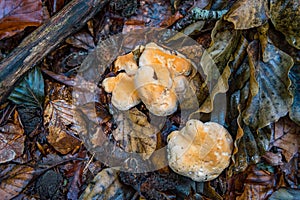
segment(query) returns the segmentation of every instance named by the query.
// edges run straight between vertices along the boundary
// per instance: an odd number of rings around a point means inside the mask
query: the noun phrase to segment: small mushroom
[[[141,67],[145,66],[160,65],[169,69],[174,76],[180,75],[184,75],[186,76],[190,74],[192,65],[188,60],[183,57],[183,55],[177,55],[171,54],[171,52],[166,50],[159,46],[154,43],[150,43],[146,45],[144,50],[142,54],[139,59],[139,66]]]
[[[218,123],[212,122],[203,123],[199,120],[191,119],[186,124],[186,126],[179,131],[173,131],[168,137],[168,143],[167,147],[168,153],[168,162],[170,167],[179,174],[189,177],[195,181],[203,182],[204,181],[208,181],[217,178],[226,167],[228,167],[233,147],[233,142],[231,136],[225,128]]]
[[[134,83],[137,90],[140,98],[150,112],[158,116],[166,116],[171,114],[175,112],[177,108],[177,100],[176,95],[170,88],[166,86],[166,81],[168,78],[167,76],[165,80],[158,79],[158,75],[155,74],[155,70],[151,67],[146,66],[138,69],[134,79]],[[159,75],[162,76],[162,74]]]
[[[122,56],[119,56],[114,63],[115,71],[118,71],[125,70],[126,73],[130,76],[135,74],[138,68],[137,64],[134,58],[134,54],[131,52],[127,54]]]
[[[105,91],[109,93],[112,93],[112,103],[117,109],[122,110],[127,110],[135,106],[140,103],[140,99],[134,85],[134,78],[129,76],[125,73],[121,73],[114,77],[109,77],[105,79],[102,83],[102,87],[103,86]]]

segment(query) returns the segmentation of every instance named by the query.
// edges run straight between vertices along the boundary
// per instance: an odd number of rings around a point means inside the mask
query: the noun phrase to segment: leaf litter
[[[2,116],[0,121],[1,135],[10,139],[11,146],[0,149],[15,151],[8,158],[2,159],[0,178],[0,192],[6,200],[19,195],[30,197],[38,194],[31,192],[35,184],[29,184],[33,177],[34,168],[29,164],[24,163],[16,158],[24,156],[23,151],[32,154],[31,158],[39,160],[41,156],[62,158],[63,154],[83,159],[75,162],[55,162],[54,167],[58,170],[75,174],[76,178],[72,181],[72,175],[62,174],[68,183],[61,198],[76,198],[82,193],[82,197],[112,199],[118,196],[124,199],[140,198],[153,199],[197,198],[210,199],[268,199],[277,199],[285,195],[295,197],[299,180],[299,72],[297,24],[299,16],[299,2],[291,0],[284,4],[280,1],[270,1],[270,8],[265,1],[257,0],[250,2],[244,1],[172,1],[168,2],[150,1],[132,1],[126,2],[112,1],[108,9],[94,18],[79,32],[69,37],[63,45],[47,56],[42,64],[44,75],[36,68],[24,78],[10,98],[9,105],[0,106]],[[236,141],[231,165],[216,179],[207,183],[197,183],[175,174],[167,167],[148,174],[121,173],[104,165],[93,159],[93,155],[78,156],[85,147],[81,145],[78,135],[82,134],[82,119],[73,118],[77,111],[72,105],[71,92],[77,67],[81,64],[87,52],[91,52],[97,42],[115,33],[133,30],[150,26],[181,27],[180,31],[190,36],[208,48],[202,57],[201,63],[206,76],[192,80],[194,86],[201,88],[198,97],[201,106],[198,111],[205,120],[206,114],[214,113],[216,97],[222,93],[228,97],[227,106],[214,117],[226,126]],[[177,130],[181,122],[177,112],[167,119],[168,125],[163,126],[162,131],[155,131],[155,135],[148,134],[144,135],[136,134],[140,129],[144,133],[153,130],[149,124],[147,110],[140,105],[126,113],[119,113],[119,118],[114,122],[110,113],[111,96],[99,88],[97,100],[88,96],[82,97],[82,101],[89,101],[82,111],[96,124],[98,136],[94,138],[94,145],[103,145],[109,136],[115,138],[118,145],[127,151],[141,152],[144,159],[149,159],[155,149],[166,145],[166,136],[173,130]],[[38,107],[44,116],[38,116],[40,123],[43,118],[44,124],[29,131],[24,120],[24,129],[20,120],[10,120],[11,112],[4,112],[6,106],[10,109],[13,104],[29,107]],[[210,9],[220,11],[226,14],[218,20],[213,18],[194,22],[188,28],[176,25],[191,11],[192,5],[200,9]],[[28,12],[29,17],[23,18],[16,29],[1,29],[2,39],[13,36],[28,26],[37,26],[42,23],[41,4],[37,2],[38,9]],[[48,1],[47,5],[51,15],[63,7],[64,1]],[[0,27],[5,25],[10,16],[4,14],[0,20]],[[86,85],[95,89],[96,85],[90,84],[82,77],[83,89]],[[212,69],[206,58],[210,57],[216,63]],[[100,70],[102,76],[109,76],[110,71]],[[35,7],[31,6],[14,11],[22,12]],[[110,58],[117,58],[110,52],[102,51]],[[16,165],[8,162],[15,159],[21,164]],[[92,115],[93,105],[96,105],[96,115]],[[40,196],[48,197],[46,193],[38,192]],[[210,92],[209,97],[205,91],[208,87]],[[83,182],[86,186],[76,187]],[[8,1],[2,0],[0,6]],[[130,138],[125,132],[131,132]],[[14,149],[14,144],[21,145]],[[26,173],[18,174],[19,170]]]

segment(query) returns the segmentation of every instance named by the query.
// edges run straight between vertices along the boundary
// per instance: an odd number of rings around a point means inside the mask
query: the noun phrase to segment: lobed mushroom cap
[[[125,73],[121,73],[114,77],[110,77],[103,80],[102,87],[103,85],[105,91],[111,93],[112,93],[112,103],[117,109],[122,110],[128,110],[133,107],[140,103],[140,99],[138,95],[137,91],[135,88],[134,82],[134,78],[129,76]]]
[[[138,92],[140,98],[146,106],[149,111],[155,115],[160,116],[166,116],[171,114],[175,112],[177,108],[177,101],[176,94],[165,85],[159,79],[155,79],[155,72],[153,68],[145,66],[147,67],[141,67],[137,72],[134,79],[135,86]]]
[[[139,66],[141,67],[145,66],[160,65],[169,69],[174,76],[181,75],[189,75],[190,72],[192,68],[192,64],[188,60],[183,57],[177,55],[171,54],[171,52],[166,50],[159,46],[154,43],[150,43],[146,45],[144,50],[142,54],[139,59]]]
[[[169,166],[176,172],[182,175],[189,177],[195,181],[203,182],[204,181],[208,181],[217,178],[226,167],[228,167],[233,147],[233,142],[231,136],[225,128],[218,123],[212,122],[202,123],[201,121],[192,119],[188,121],[183,129],[179,131],[173,131],[168,137],[168,144],[167,148],[168,152],[168,158]]]
[[[128,54],[117,57],[116,61],[114,63],[115,71],[118,71],[125,70],[126,73],[131,76],[135,74],[138,68],[137,64],[134,58],[134,54],[132,52],[128,53]]]

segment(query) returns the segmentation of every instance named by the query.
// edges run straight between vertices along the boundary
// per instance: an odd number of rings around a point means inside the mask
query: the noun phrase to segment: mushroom
[[[104,79],[102,83],[102,87],[103,86],[105,91],[109,93],[112,93],[112,103],[117,109],[122,110],[128,110],[133,107],[140,103],[140,99],[134,85],[134,78],[129,76],[125,73],[120,73],[115,77],[109,77]]]
[[[115,71],[118,71],[125,70],[126,73],[130,76],[135,74],[138,68],[136,61],[134,58],[134,54],[131,52],[127,54],[122,56],[119,56],[114,63]]]
[[[168,155],[168,162],[170,167],[179,174],[189,177],[195,181],[203,182],[204,181],[208,181],[217,178],[226,167],[228,167],[233,147],[233,142],[231,136],[225,128],[219,124],[214,122],[209,122],[203,123],[199,120],[191,119],[186,124],[186,126],[179,131],[173,131],[168,137],[168,143],[167,147]]]
[[[139,66],[141,67],[145,66],[160,65],[169,69],[171,72],[173,76],[181,75],[185,75],[186,77],[190,73],[192,65],[187,59],[185,59],[183,55],[177,55],[171,54],[171,52],[166,50],[159,46],[154,43],[150,43],[146,45],[144,50],[142,54],[139,59]]]
[[[138,92],[139,97],[146,106],[149,111],[155,115],[160,116],[166,116],[171,114],[175,112],[177,108],[177,101],[176,94],[171,90],[171,86],[172,82],[169,83],[171,80],[168,74],[156,74],[154,68],[147,66],[139,68],[135,76],[134,81],[135,86]]]

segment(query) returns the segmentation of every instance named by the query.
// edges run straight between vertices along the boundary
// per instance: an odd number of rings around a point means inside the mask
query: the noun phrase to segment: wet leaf
[[[21,121],[23,125],[26,136],[27,135],[31,133],[39,127],[42,123],[42,112],[40,108],[34,107],[18,106],[17,109],[19,113]]]
[[[299,150],[300,144],[300,127],[298,126],[292,121],[287,118],[282,118],[284,119],[280,119],[276,124],[275,122],[275,134],[273,146],[275,146],[280,148],[284,151],[282,152],[288,163],[294,156],[294,155],[298,153],[300,149]]]
[[[17,195],[26,187],[33,177],[33,173],[36,171],[33,168],[25,165],[14,165],[16,166],[12,166],[1,172],[0,173],[0,181],[1,179],[0,186],[0,193],[1,199],[6,200],[7,200],[11,199]]]
[[[0,12],[0,40],[4,38],[12,36],[19,32],[23,31],[26,27],[31,26],[38,26],[42,24],[43,18],[43,13],[42,4],[41,0],[17,0],[13,1],[9,0],[0,0],[0,10],[3,12]]]
[[[156,149],[157,139],[156,133],[157,135],[158,131],[147,121],[147,116],[140,111],[136,107],[126,112],[120,112],[118,116],[115,118],[118,128],[113,131],[113,135],[117,142],[119,142],[121,147],[127,152],[134,153],[140,153],[144,159],[148,159]]]
[[[106,168],[96,175],[96,176],[86,189],[83,194],[82,199],[88,200],[97,199],[113,200],[118,199],[129,200],[130,198],[131,200],[134,195],[134,191],[128,187],[122,184],[118,179],[118,172],[115,170],[111,168]]]
[[[250,164],[256,164],[260,159],[261,153],[259,150],[257,143],[255,139],[255,136],[251,131],[248,126],[244,125],[240,126],[239,127],[240,137],[238,141],[235,143],[234,162],[235,160],[233,171],[235,173],[243,172]]]
[[[188,180],[185,178],[179,178],[178,174],[172,173],[165,174],[157,171],[152,172],[140,173],[133,173],[120,171],[120,179],[124,184],[132,186],[138,193],[146,199],[156,199],[165,200],[174,199],[167,194],[167,191],[170,190],[174,191],[175,188],[179,190],[178,193],[184,193],[189,192],[191,184],[190,179]],[[181,191],[185,189],[189,191]],[[182,195],[184,194],[179,194]]]
[[[251,172],[247,175],[247,177],[244,181],[244,186],[242,195],[237,197],[236,199],[239,200],[245,200],[250,199],[248,200],[255,199],[259,199],[263,200],[267,199],[270,194],[274,191],[275,181],[274,175],[265,170],[261,170],[256,167],[251,167],[249,171]]]
[[[22,126],[17,112],[15,111],[14,115],[13,116],[13,120],[0,127],[0,163],[4,163],[12,160],[22,155],[24,148],[24,144],[25,138],[23,126]]]
[[[231,73],[229,66],[227,65],[231,58],[231,56],[234,52],[236,48],[239,41],[240,35],[238,31],[234,30],[232,24],[223,20],[219,20],[216,24],[212,32],[212,44],[203,55],[201,60],[201,64],[203,68],[204,73],[207,77],[207,83],[210,91],[210,95],[200,107],[198,112],[210,113],[213,109],[213,102],[216,95],[220,93],[225,93],[229,88],[228,84],[228,80]]]
[[[292,82],[291,90],[293,95],[293,103],[291,107],[290,106],[289,114],[290,118],[299,125],[300,125],[300,67],[299,65],[295,65],[291,70],[289,74],[289,76]]]
[[[269,127],[267,127],[258,131],[258,134],[253,132],[253,130],[243,122],[242,116],[242,112],[245,106],[249,93],[249,83],[244,81],[248,80],[249,76],[244,76],[245,79],[246,80],[240,79],[246,85],[242,86],[239,86],[237,91],[231,94],[229,105],[231,114],[228,116],[231,121],[231,132],[236,134],[234,144],[233,156],[232,157],[233,162],[230,167],[229,176],[232,176],[233,173],[238,173],[243,171],[251,164],[255,164],[259,161],[261,156],[270,148],[270,136],[271,138]],[[240,72],[235,74],[241,76],[242,73]],[[244,62],[243,65],[247,65],[247,62]],[[233,80],[237,80],[235,76]],[[248,71],[244,68],[243,68],[246,72]],[[234,118],[235,119],[230,119],[230,117]],[[244,60],[247,61],[247,59]]]
[[[237,29],[248,29],[260,26],[266,23],[268,19],[268,9],[267,0],[254,0],[250,1],[246,0],[241,0],[235,2],[228,12],[224,17],[224,19],[229,21],[233,23],[236,30]]]
[[[15,88],[8,98],[8,99],[12,101],[16,104],[20,105],[36,107],[43,108],[44,96],[44,81],[43,77],[39,68],[35,67],[33,70],[28,73],[20,84],[16,87]]]
[[[281,200],[283,199],[288,200],[294,200],[298,199],[300,195],[300,191],[299,189],[285,188],[278,188],[280,189],[276,191],[270,196],[269,200]]]
[[[261,58],[259,49],[260,50],[258,41],[252,41],[248,47],[248,52],[250,68],[250,95],[247,104],[248,104],[246,109],[243,113],[243,119],[245,123],[256,130],[276,121],[281,117],[286,115],[292,103],[292,97],[289,91],[290,81],[288,77],[288,73],[293,64],[292,58],[276,47],[269,41]]]
[[[172,26],[176,21],[184,17],[179,13],[181,12],[177,11],[176,13],[163,21],[159,24],[160,27],[165,28]]]
[[[270,3],[270,17],[272,22],[277,30],[281,31],[286,37],[287,40],[289,44],[299,49],[300,49],[300,34],[299,36],[300,28],[300,4],[298,0],[280,1],[282,0],[271,0]]]
[[[75,106],[68,103],[64,100],[56,100],[49,102],[44,112],[44,125],[48,128],[49,134],[47,137],[49,143],[59,152],[63,154],[66,154],[80,146],[80,142],[76,135],[78,135],[78,131],[80,130],[79,124],[77,120],[74,116],[76,115]]]
[[[61,174],[56,172],[52,170],[47,171],[47,172],[40,176],[36,183],[36,190],[37,190],[41,200],[56,199],[57,199],[62,195],[60,190],[62,186],[63,180],[63,178]]]
[[[91,50],[95,48],[95,44],[93,38],[89,33],[84,31],[85,32],[80,32],[73,35],[66,39],[66,42],[69,44],[73,45],[74,47],[81,48],[87,50]]]

